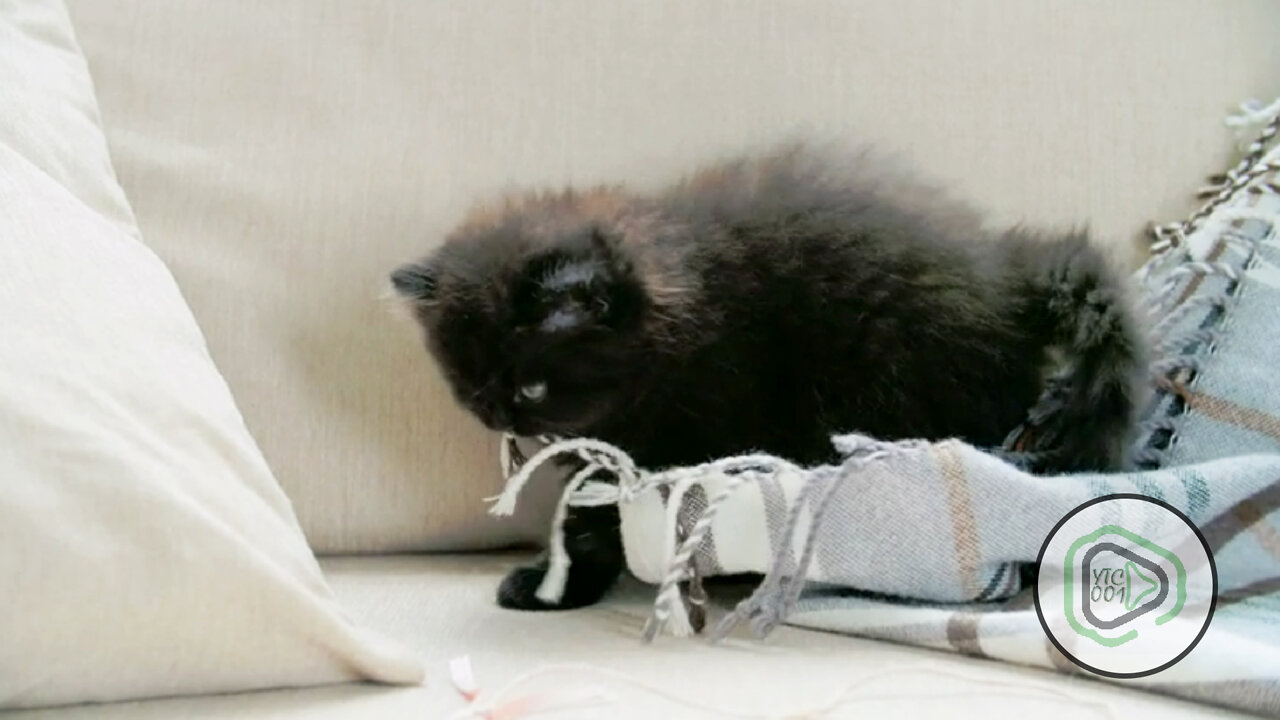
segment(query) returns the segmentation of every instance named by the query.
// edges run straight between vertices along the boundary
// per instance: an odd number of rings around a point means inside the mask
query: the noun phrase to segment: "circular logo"
[[[1034,597],[1038,619],[1053,645],[1076,665],[1096,674],[1113,678],[1139,678],[1167,669],[1189,654],[1206,632],[1217,603],[1217,573],[1210,547],[1197,527],[1183,514],[1163,501],[1135,494],[1116,494],[1094,499],[1075,508],[1054,527],[1040,549]]]

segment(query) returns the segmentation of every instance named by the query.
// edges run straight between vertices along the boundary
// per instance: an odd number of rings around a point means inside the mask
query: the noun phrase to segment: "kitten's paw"
[[[500,585],[497,592],[497,603],[502,608],[529,611],[569,610],[593,605],[605,595],[616,575],[599,568],[579,567],[576,572],[571,571],[561,600],[556,603],[547,603],[537,597],[537,592],[546,574],[546,567],[543,562],[533,566],[518,567],[509,572]]]
[[[500,607],[517,610],[545,610],[562,609],[561,605],[554,605],[546,603],[537,597],[536,593],[546,574],[546,569],[542,566],[527,566],[516,568],[509,572],[500,585],[497,592],[497,602]]]

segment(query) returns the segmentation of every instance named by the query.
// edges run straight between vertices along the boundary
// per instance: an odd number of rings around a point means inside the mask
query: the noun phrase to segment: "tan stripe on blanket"
[[[1205,281],[1206,275],[1197,273],[1192,278],[1182,292],[1173,305],[1173,307],[1180,305],[1188,299],[1199,287]],[[1225,240],[1220,237],[1215,240],[1210,252],[1206,256],[1204,261],[1210,263],[1216,262],[1224,253],[1227,247]]]
[[[1188,408],[1214,420],[1232,425],[1280,440],[1280,418],[1270,414],[1229,401],[1225,399],[1187,388],[1181,384],[1167,381],[1161,384],[1181,397],[1186,403]]]
[[[1246,531],[1250,532],[1258,543],[1275,557],[1280,558],[1280,536],[1267,517],[1280,509],[1280,481],[1276,481],[1238,502],[1208,522],[1200,524],[1200,530],[1213,552],[1217,553],[1239,534]]]
[[[977,570],[979,566],[979,538],[964,466],[952,443],[946,442],[935,445],[934,451],[943,475],[953,529],[954,550],[957,567],[966,595],[970,598],[977,598],[982,589],[977,582]]]
[[[1246,503],[1239,506],[1234,510],[1242,522],[1246,524],[1257,543],[1275,558],[1280,559],[1280,534],[1256,504]]]

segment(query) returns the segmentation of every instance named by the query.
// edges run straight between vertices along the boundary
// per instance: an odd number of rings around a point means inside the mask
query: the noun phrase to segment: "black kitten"
[[[771,452],[804,464],[834,460],[829,436],[853,430],[881,438],[959,438],[978,446],[996,447],[1022,422],[1044,388],[1053,350],[1062,352],[1070,369],[1061,411],[1056,418],[1054,452],[1041,458],[1039,472],[1106,470],[1124,466],[1146,354],[1121,281],[1083,234],[1043,235],[1019,228],[990,233],[975,213],[864,154],[844,154],[794,145],[709,168],[658,194],[640,195],[613,188],[528,194],[473,214],[432,256],[394,271],[392,284],[409,301],[458,400],[494,430],[594,437],[618,445],[650,469],[751,451]],[[592,604],[609,589],[624,565],[615,509],[576,509],[566,530],[572,564],[562,608]],[[503,607],[547,609],[534,595],[546,567],[542,564],[513,571],[498,592]]]

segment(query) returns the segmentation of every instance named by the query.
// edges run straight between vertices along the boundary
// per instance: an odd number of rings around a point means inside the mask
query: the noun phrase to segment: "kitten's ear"
[[[398,268],[390,274],[391,285],[396,294],[406,300],[420,304],[433,304],[437,298],[438,285],[436,272],[430,266],[420,263],[409,263]]]

